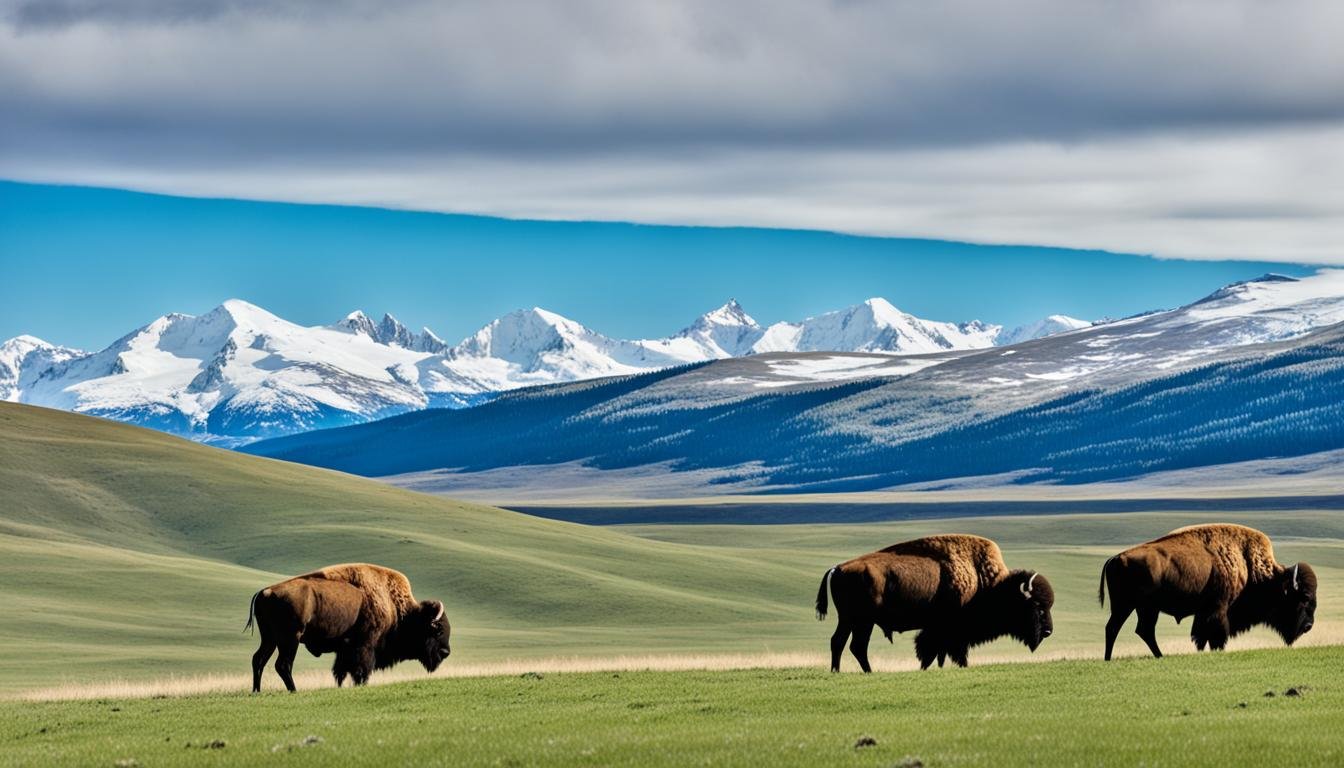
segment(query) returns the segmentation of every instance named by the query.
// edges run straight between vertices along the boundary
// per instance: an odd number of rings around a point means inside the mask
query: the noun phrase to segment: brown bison
[[[1136,634],[1144,640],[1155,657],[1163,656],[1156,641],[1155,628],[1159,613],[1171,614],[1178,623],[1187,616],[1194,616],[1191,636],[1198,650],[1225,648],[1228,639],[1260,624],[1275,629],[1289,645],[1312,628],[1316,603],[1317,580],[1312,568],[1304,562],[1287,567],[1276,562],[1269,537],[1257,530],[1236,524],[1209,524],[1185,527],[1109,558],[1103,567],[1098,597],[1103,606],[1108,587],[1111,595],[1111,616],[1106,626],[1105,658],[1109,661],[1118,632],[1132,612],[1138,611]]]
[[[405,660],[418,660],[432,673],[449,655],[450,627],[441,601],[415,601],[407,577],[395,570],[371,564],[348,564],[331,566],[266,587],[253,595],[245,629],[252,628],[254,616],[261,642],[252,659],[254,693],[260,690],[262,670],[274,651],[280,651],[274,667],[289,691],[296,690],[291,672],[298,645],[303,644],[311,654],[336,653],[332,673],[339,687],[349,675],[356,686],[364,684],[374,669],[383,669]]]
[[[831,638],[831,671],[838,672],[844,645],[851,636],[850,650],[864,672],[871,671],[866,652],[873,627],[879,626],[890,643],[893,632],[921,629],[915,640],[916,653],[924,670],[936,659],[941,667],[947,657],[965,667],[970,648],[1008,634],[1035,650],[1052,632],[1051,608],[1055,597],[1047,579],[1035,571],[1009,570],[996,543],[988,539],[967,535],[940,535],[904,542],[832,567],[823,575],[816,601],[817,618],[826,618],[829,588],[837,610],[837,627]]]

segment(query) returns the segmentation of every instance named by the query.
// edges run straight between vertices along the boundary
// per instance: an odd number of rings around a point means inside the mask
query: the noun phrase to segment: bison
[[[830,590],[837,612],[837,627],[831,638],[831,671],[838,672],[844,645],[851,636],[850,650],[864,672],[871,672],[866,652],[873,627],[879,626],[890,643],[893,632],[920,629],[915,641],[916,654],[925,670],[937,659],[940,667],[949,656],[958,666],[966,666],[969,649],[1008,634],[1034,650],[1052,633],[1053,590],[1045,576],[1033,571],[1009,570],[995,541],[972,535],[939,535],[900,543],[832,567],[823,575],[816,601],[817,619],[826,618]]]
[[[292,674],[293,661],[300,643],[315,656],[334,652],[333,675],[339,687],[348,675],[356,686],[365,684],[373,670],[387,668],[405,660],[418,660],[431,673],[449,656],[450,626],[440,601],[415,601],[408,578],[396,570],[369,564],[348,564],[331,566],[274,584],[253,594],[245,630],[256,624],[261,642],[252,659],[253,691],[259,692],[263,667],[278,648],[275,669],[290,692],[295,690]]]
[[[1191,636],[1198,650],[1222,650],[1229,639],[1257,625],[1268,625],[1289,645],[1313,627],[1317,584],[1313,569],[1304,562],[1287,567],[1276,562],[1270,539],[1258,530],[1236,524],[1207,524],[1181,528],[1155,540],[1134,547],[1109,558],[1103,566],[1098,599],[1104,607],[1107,588],[1111,596],[1111,615],[1105,629],[1105,659],[1110,660],[1117,635],[1132,611],[1138,613],[1137,635],[1143,639],[1154,656],[1162,657],[1154,632],[1159,613],[1171,614],[1178,623],[1187,616],[1194,616]]]

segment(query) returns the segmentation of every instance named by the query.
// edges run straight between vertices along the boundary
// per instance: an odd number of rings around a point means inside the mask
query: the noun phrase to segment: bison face
[[[444,605],[438,601],[425,601],[420,604],[419,615],[420,629],[423,633],[423,637],[419,659],[427,671],[434,672],[450,654],[449,638],[450,634],[450,625],[444,613]]]
[[[1030,571],[1020,571],[1010,576],[1010,581],[1016,593],[1017,606],[1014,611],[1016,617],[1015,628],[1012,634],[1034,652],[1044,640],[1053,633],[1053,625],[1051,611],[1054,601],[1053,589],[1047,579],[1039,573]]]
[[[1281,593],[1271,621],[1272,626],[1282,637],[1289,646],[1312,628],[1317,601],[1317,581],[1313,570],[1305,563],[1299,563],[1280,574],[1278,587]]]

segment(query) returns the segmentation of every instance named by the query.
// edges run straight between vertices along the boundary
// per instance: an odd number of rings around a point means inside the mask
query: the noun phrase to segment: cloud
[[[1333,260],[1344,207],[1339,138],[1344,127],[1344,67],[1333,32],[1344,25],[1344,7],[1329,3],[893,2],[497,2],[167,0],[0,0],[0,175],[41,180],[114,183],[171,191],[549,216],[833,228],[846,231],[1093,246],[1179,256]]]

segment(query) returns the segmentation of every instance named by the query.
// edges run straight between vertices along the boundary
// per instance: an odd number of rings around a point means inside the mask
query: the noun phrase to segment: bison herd
[[[1038,570],[1008,569],[997,543],[983,537],[952,534],[913,539],[839,564],[824,572],[816,600],[817,619],[824,619],[833,602],[838,622],[830,641],[832,671],[838,671],[846,642],[863,672],[871,671],[867,650],[875,626],[891,641],[893,633],[917,630],[914,647],[922,668],[947,661],[966,667],[971,648],[1008,635],[1034,651],[1052,632],[1053,588]],[[1289,645],[1312,628],[1316,603],[1316,575],[1306,562],[1286,566],[1276,561],[1269,538],[1259,531],[1232,523],[1189,526],[1112,556],[1102,565],[1100,601],[1110,592],[1112,613],[1105,627],[1105,658],[1109,661],[1118,632],[1131,613],[1139,614],[1136,631],[1156,657],[1161,657],[1154,630],[1159,613],[1192,619],[1191,636],[1197,649],[1223,650],[1229,638],[1262,624],[1275,630]],[[348,676],[356,686],[364,684],[373,670],[416,659],[431,673],[449,656],[449,624],[440,601],[415,601],[408,579],[398,571],[374,565],[352,564],[328,567],[266,587],[253,595],[247,626],[256,625],[261,643],[252,659],[253,691],[259,691],[262,671],[273,653],[280,653],[274,666],[289,691],[295,690],[291,667],[300,644],[315,656],[334,652],[333,675],[339,687]]]

